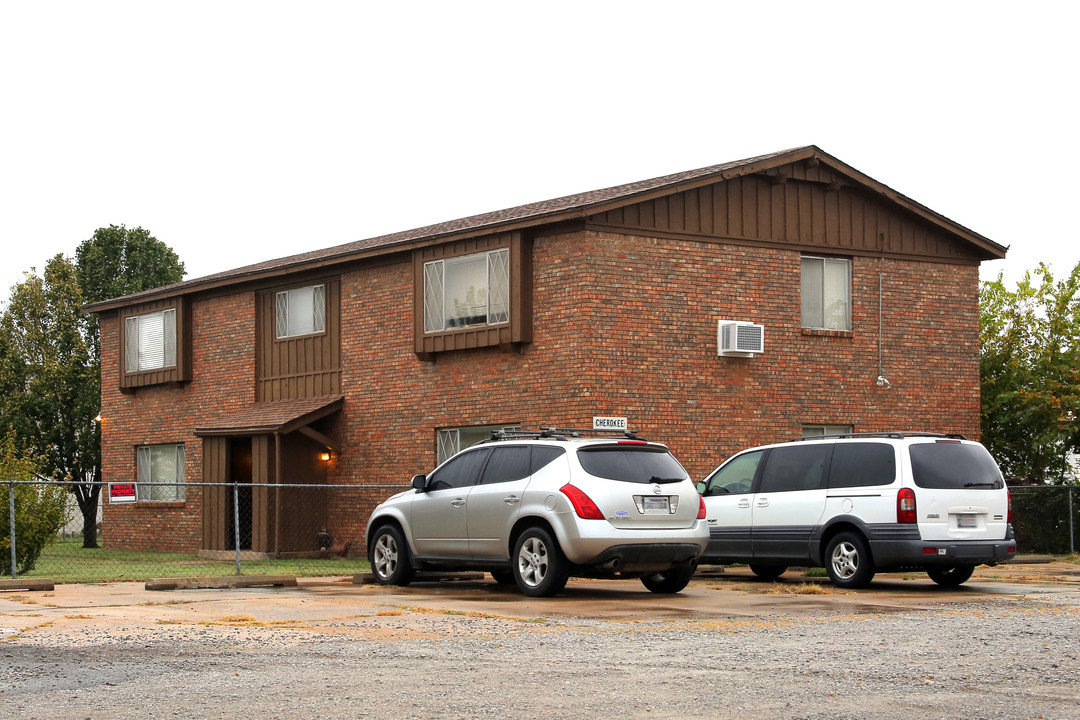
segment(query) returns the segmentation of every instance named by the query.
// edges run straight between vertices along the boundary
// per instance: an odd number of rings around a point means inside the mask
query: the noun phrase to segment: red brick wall
[[[851,424],[859,431],[910,429],[961,432],[973,437],[978,433],[977,267],[853,257],[851,333],[807,334],[800,327],[800,252],[582,231],[539,238],[534,245],[534,340],[518,353],[489,348],[442,353],[432,362],[421,361],[413,351],[412,262],[355,271],[342,275],[342,337],[344,410],[324,428],[343,448],[328,470],[331,483],[380,486],[332,494],[327,528],[337,541],[352,540],[352,553],[363,552],[363,528],[373,505],[435,465],[437,428],[495,424],[589,426],[593,415],[625,416],[646,437],[668,443],[696,480],[741,447],[797,437],[803,424]],[[253,296],[246,294],[193,303],[194,380],[185,388],[159,387],[122,397],[112,381],[106,388],[106,480],[132,477],[135,443],[188,441],[188,479],[201,479],[200,446],[190,429],[221,411],[252,402],[254,337]],[[199,546],[199,490],[191,488],[182,508],[106,508],[107,539],[141,543],[153,530],[147,523],[161,513],[161,537],[175,545]],[[765,325],[765,353],[752,359],[717,357],[717,319],[753,321]],[[118,363],[115,321],[102,325],[106,369]],[[879,388],[879,274],[881,278],[881,368],[892,385]]]
[[[254,400],[254,301],[252,292],[192,302],[193,380],[180,386],[164,385],[141,388],[127,395],[119,392],[117,374],[121,362],[118,341],[118,322],[115,316],[102,319],[102,473],[105,483],[136,480],[135,446],[145,444],[185,443],[187,480],[192,483],[202,482],[202,441],[194,436],[193,429],[219,413],[244,407]],[[138,503],[131,505],[109,505],[106,499],[103,509],[103,538],[106,547],[147,548],[172,551],[199,549],[202,536],[202,490],[198,485],[186,487],[184,503]]]

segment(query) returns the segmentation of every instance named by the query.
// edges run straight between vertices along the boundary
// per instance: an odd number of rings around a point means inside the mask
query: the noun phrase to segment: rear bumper
[[[896,567],[918,567],[990,564],[1002,562],[1015,557],[1015,541],[1010,539],[989,541],[965,541],[949,540],[935,541],[913,540],[871,541],[870,549],[876,568],[883,570]]]
[[[613,546],[583,565],[599,572],[622,573],[644,573],[661,572],[696,561],[702,550],[701,545],[695,544],[662,543],[664,544],[638,544]]]

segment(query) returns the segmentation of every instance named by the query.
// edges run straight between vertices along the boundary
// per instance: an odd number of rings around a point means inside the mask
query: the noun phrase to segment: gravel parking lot
[[[866,590],[845,593],[795,575],[777,583],[757,582],[736,570],[697,579],[680,596],[652,596],[635,581],[573,581],[559,598],[535,601],[489,582],[424,583],[401,589],[353,585],[347,579],[304,581],[296,588],[147,592],[138,584],[58,586],[53,593],[0,592],[0,707],[5,718],[594,718],[1080,718],[1080,581],[1066,565],[1057,576],[1043,568],[1028,575],[985,568],[962,589],[942,591],[923,577],[886,576]]]

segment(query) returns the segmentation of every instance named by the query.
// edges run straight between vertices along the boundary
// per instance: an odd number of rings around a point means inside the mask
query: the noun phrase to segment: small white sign
[[[627,418],[623,417],[593,417],[593,430],[615,430],[624,431],[628,429]]]

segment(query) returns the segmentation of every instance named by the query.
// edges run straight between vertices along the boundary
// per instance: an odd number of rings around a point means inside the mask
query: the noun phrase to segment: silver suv
[[[688,474],[663,444],[648,442],[627,431],[621,438],[584,438],[589,431],[545,428],[538,432],[499,431],[490,439],[458,453],[427,475],[414,476],[411,489],[395,495],[373,509],[366,533],[371,569],[380,584],[409,585],[418,569],[477,569],[488,571],[500,585],[514,583],[528,596],[553,596],[562,590],[569,577],[638,577],[651,592],[677,593],[687,585],[709,540],[704,504]]]

